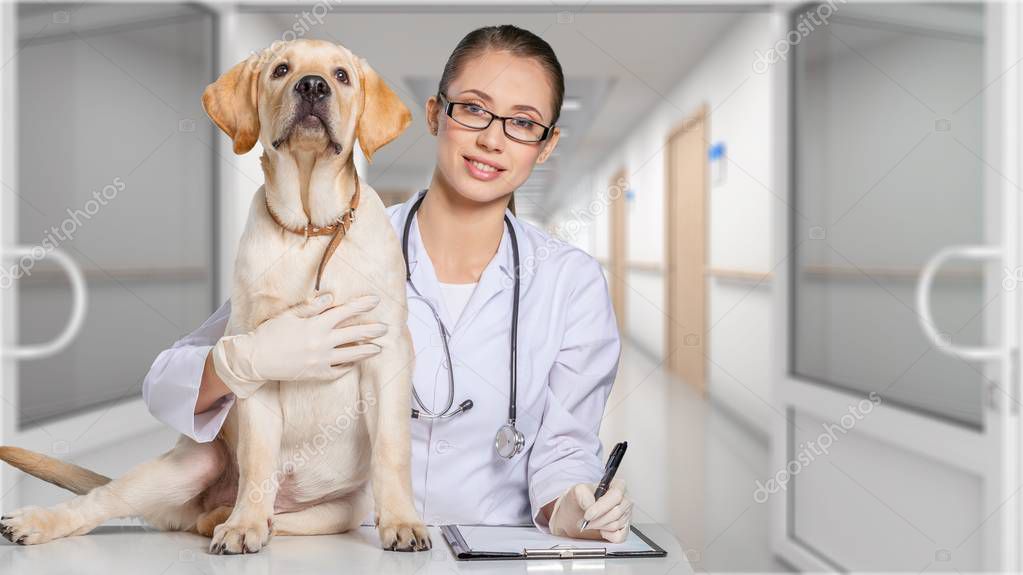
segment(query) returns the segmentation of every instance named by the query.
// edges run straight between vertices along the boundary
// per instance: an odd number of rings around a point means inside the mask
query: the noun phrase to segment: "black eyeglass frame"
[[[496,118],[502,121],[502,128],[504,133],[507,137],[520,143],[533,144],[545,141],[551,133],[554,126],[549,126],[527,118],[508,116],[500,116],[490,111],[475,103],[451,101],[444,93],[438,92],[437,96],[446,102],[444,108],[445,114],[460,125],[475,130],[486,130]],[[454,118],[453,113],[454,104],[468,105],[475,106],[490,116],[490,119],[486,125],[481,127],[471,126],[465,124]],[[538,140],[524,140],[511,135],[508,131],[507,126],[508,119],[525,120],[544,128],[544,132]]]

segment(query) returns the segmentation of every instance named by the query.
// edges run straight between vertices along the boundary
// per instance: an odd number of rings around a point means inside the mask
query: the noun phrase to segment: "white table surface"
[[[104,525],[86,535],[67,538],[36,546],[18,546],[0,538],[0,573],[7,575],[88,574],[237,574],[241,575],[327,573],[430,575],[458,573],[603,573],[657,575],[689,575],[693,573],[677,540],[659,524],[636,524],[639,529],[669,554],[662,558],[486,561],[456,561],[437,527],[430,527],[433,549],[415,554],[381,550],[375,528],[366,526],[346,534],[319,536],[275,536],[260,553],[228,556],[210,555],[207,551],[209,539],[194,534],[158,531],[137,524],[120,526]]]

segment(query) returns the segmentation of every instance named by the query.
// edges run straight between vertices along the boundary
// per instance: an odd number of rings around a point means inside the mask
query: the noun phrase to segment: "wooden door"
[[[704,105],[669,134],[666,149],[666,207],[665,211],[666,297],[667,310],[665,348],[667,369],[704,394],[706,393],[706,308],[707,304],[705,270],[706,264],[707,180],[708,162],[707,158],[708,108]]]
[[[620,333],[624,334],[626,330],[626,284],[627,262],[627,218],[625,193],[628,188],[626,171],[623,167],[617,171],[608,184],[609,212],[609,227],[610,231],[609,242],[609,287],[618,327]]]

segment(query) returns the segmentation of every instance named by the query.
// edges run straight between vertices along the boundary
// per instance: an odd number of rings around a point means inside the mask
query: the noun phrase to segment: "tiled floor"
[[[620,473],[636,503],[635,518],[636,523],[661,523],[677,537],[695,571],[717,572],[790,570],[775,559],[768,548],[768,508],[753,501],[754,480],[768,475],[768,451],[766,438],[751,431],[722,409],[699,397],[694,391],[667,375],[653,359],[627,344],[614,391],[609,400],[601,435],[606,446],[622,440],[630,441],[628,455]],[[125,444],[73,458],[76,462],[114,477],[173,446],[177,436],[171,429],[163,429]],[[20,504],[49,505],[68,498],[65,491],[32,478],[23,478],[15,488]],[[96,537],[93,542],[97,547],[110,543],[109,553],[116,553],[124,538]],[[9,499],[5,498],[4,509],[13,508]],[[75,548],[54,546],[52,552]],[[138,525],[137,520],[116,523]],[[18,552],[24,548],[3,550]]]

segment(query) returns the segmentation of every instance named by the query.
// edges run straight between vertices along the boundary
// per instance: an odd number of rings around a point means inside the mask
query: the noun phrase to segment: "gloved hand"
[[[595,500],[594,495],[597,484],[584,483],[576,484],[565,491],[556,502],[549,521],[549,528],[552,535],[585,539],[603,539],[615,543],[624,542],[629,532],[633,503],[626,496],[625,482],[617,477],[611,480],[608,490],[599,500]],[[584,519],[590,521],[585,531],[580,531],[579,526]]]
[[[373,343],[355,343],[381,336],[388,330],[385,324],[375,323],[335,327],[340,323],[356,315],[370,310],[380,302],[379,296],[371,295],[356,298],[342,305],[330,307],[333,295],[325,292],[316,298],[294,306],[265,321],[249,333],[222,337],[213,348],[213,364],[217,374],[238,398],[247,398],[268,381],[320,380],[331,381],[338,379],[352,368],[352,363],[379,353],[380,346]]]

